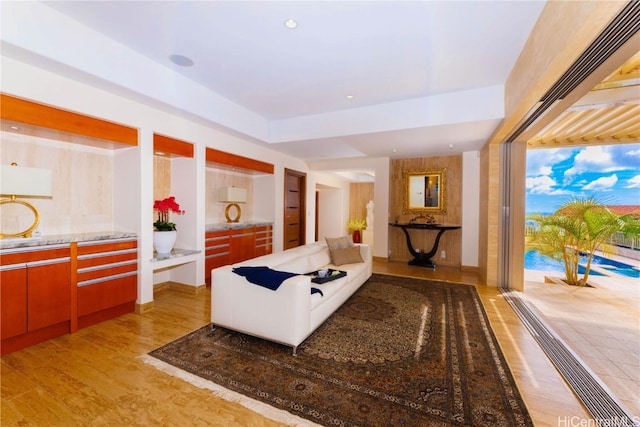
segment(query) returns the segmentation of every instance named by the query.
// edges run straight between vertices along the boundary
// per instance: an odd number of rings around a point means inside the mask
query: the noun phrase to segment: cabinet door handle
[[[137,275],[137,271],[133,271],[133,272],[122,273],[120,274],[102,277],[81,282],[78,282],[77,286],[80,287],[92,285],[98,283],[104,282],[126,277]]]
[[[49,265],[67,262],[70,262],[70,257],[61,257],[63,258],[46,259],[48,260],[33,261],[27,262],[27,266],[30,267]]]
[[[28,264],[24,263],[17,263],[19,264],[1,265],[0,266],[0,271],[5,271],[23,268],[26,268]]]
[[[116,250],[114,251],[100,252],[89,254],[79,255],[77,260],[84,260],[103,257],[118,255],[130,254],[137,253],[137,248],[131,248],[133,249]]]

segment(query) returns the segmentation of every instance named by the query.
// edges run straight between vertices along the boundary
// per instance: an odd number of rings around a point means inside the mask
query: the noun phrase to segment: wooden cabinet
[[[255,228],[253,227],[236,230],[231,230],[230,235],[231,239],[230,244],[230,263],[233,264],[255,257]]]
[[[272,226],[262,226],[256,227],[255,236],[256,234],[255,243],[255,257],[256,257],[272,253],[273,237],[272,230]]]
[[[0,250],[0,323],[1,351],[3,355],[76,330],[101,321],[134,311],[137,294],[137,239],[126,238],[55,245],[51,245]]]
[[[228,230],[223,230],[221,231],[214,231],[205,233],[205,278],[206,284],[210,286],[211,282],[211,270],[218,267],[226,265],[230,263],[230,235]]]
[[[267,254],[272,253],[272,225],[266,225],[264,226],[252,226],[236,229],[232,229],[206,232],[205,237],[205,280],[208,286],[211,284],[211,270],[218,267],[235,263]]]
[[[2,342],[2,355],[69,332],[72,314],[71,269],[70,244],[14,250],[10,249],[0,251],[2,262],[0,269],[0,320],[2,324],[0,331]]]
[[[4,265],[0,267],[0,334],[2,339],[4,339],[27,333],[27,269],[26,264],[15,264],[13,265]]]
[[[78,243],[77,252],[77,328],[82,328],[135,310],[135,302],[137,298],[137,239],[124,239],[120,240],[92,241]]]

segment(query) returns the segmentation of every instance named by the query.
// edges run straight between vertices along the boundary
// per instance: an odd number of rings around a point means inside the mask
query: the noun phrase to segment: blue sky
[[[526,194],[526,213],[536,212],[549,213],[554,211],[565,201],[573,197],[586,197],[593,196],[611,205],[640,205],[640,143],[615,145],[572,147],[549,149],[527,149]]]

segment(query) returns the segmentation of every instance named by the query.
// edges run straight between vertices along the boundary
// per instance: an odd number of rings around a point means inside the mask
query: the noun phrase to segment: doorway
[[[289,169],[285,169],[284,190],[284,232],[283,247],[285,250],[306,244],[306,223],[305,219],[306,215],[306,173],[301,172]]]

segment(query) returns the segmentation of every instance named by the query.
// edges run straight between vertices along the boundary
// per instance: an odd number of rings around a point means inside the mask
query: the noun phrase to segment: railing
[[[615,246],[626,248],[633,250],[640,250],[640,235],[626,235],[621,232],[617,232],[610,238],[609,243]],[[528,237],[532,235],[535,230],[535,226],[525,226],[525,236]]]
[[[640,235],[629,235],[625,236],[623,232],[618,232],[611,237],[610,242],[611,244],[616,246],[628,248],[634,250],[640,250]]]

